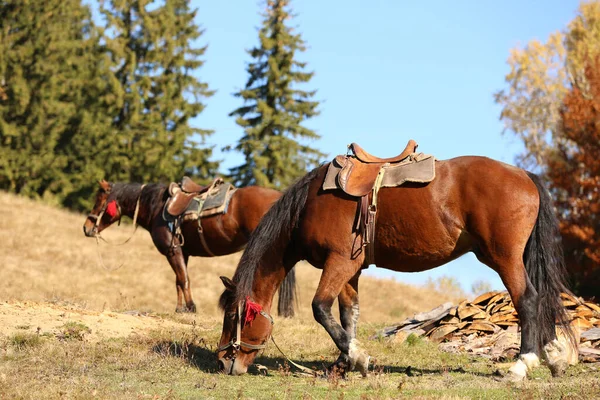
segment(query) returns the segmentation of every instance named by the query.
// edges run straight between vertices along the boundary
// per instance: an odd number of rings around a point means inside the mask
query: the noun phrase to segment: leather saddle
[[[187,209],[192,201],[196,198],[206,193],[219,184],[224,182],[222,178],[216,178],[210,185],[204,186],[195,183],[191,178],[184,176],[180,183],[173,182],[170,184],[168,189],[170,196],[166,204],[166,210],[169,215],[176,217],[182,215]]]
[[[357,144],[353,143],[348,146],[349,151],[353,153],[354,157],[339,155],[334,160],[341,168],[337,176],[337,182],[340,188],[346,193],[355,197],[361,197],[367,195],[373,188],[380,170],[386,164],[398,164],[403,162],[416,151],[418,144],[411,138],[403,151],[397,156],[389,158],[379,158],[368,153]]]

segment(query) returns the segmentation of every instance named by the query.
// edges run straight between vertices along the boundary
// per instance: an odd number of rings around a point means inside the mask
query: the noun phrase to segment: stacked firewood
[[[446,303],[426,313],[420,313],[380,332],[379,336],[395,336],[397,340],[402,341],[411,334],[425,337],[434,342],[439,342],[442,350],[454,352],[464,351],[484,355],[496,360],[510,359],[518,353],[520,337],[518,333],[518,316],[508,293],[506,291],[485,293],[470,302],[464,301],[455,306],[451,303]],[[561,294],[562,300],[571,320],[571,324],[580,338],[579,353],[581,361],[600,362],[600,306],[592,302],[588,302],[567,294]]]

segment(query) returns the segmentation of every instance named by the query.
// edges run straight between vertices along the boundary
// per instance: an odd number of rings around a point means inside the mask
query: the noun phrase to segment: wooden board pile
[[[458,352],[464,351],[486,356],[496,361],[509,360],[518,355],[520,336],[518,332],[518,316],[508,293],[504,291],[484,293],[471,302],[463,301],[456,306],[451,303],[446,303],[426,313],[420,313],[394,326],[386,328],[376,336],[393,336],[399,341],[403,341],[411,334],[427,337],[430,341],[439,342],[443,351]],[[580,337],[579,351],[580,361],[589,362],[600,362],[600,306],[592,302],[587,302],[567,294],[561,294],[562,300],[568,312],[573,326]]]

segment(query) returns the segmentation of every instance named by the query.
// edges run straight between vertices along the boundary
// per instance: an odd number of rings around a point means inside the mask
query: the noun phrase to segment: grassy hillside
[[[402,342],[368,339],[380,328],[419,311],[428,310],[446,300],[453,300],[451,295],[389,281],[364,277],[361,281],[361,321],[357,335],[372,357],[373,367],[367,379],[353,372],[346,379],[297,376],[272,344],[255,361],[266,367],[267,371],[252,367],[244,377],[217,375],[214,351],[221,332],[221,316],[216,305],[221,289],[219,275],[232,275],[239,255],[210,259],[192,259],[190,269],[194,296],[200,311],[196,314],[175,314],[174,276],[166,261],[153,247],[148,234],[141,229],[125,247],[100,247],[107,267],[125,264],[120,268],[108,271],[99,265],[95,240],[84,237],[82,230],[84,217],[0,192],[0,399],[133,399],[230,399],[234,398],[315,399],[443,398],[447,399],[484,398],[512,399],[519,398],[600,398],[600,376],[597,365],[582,365],[571,368],[563,378],[551,379],[547,367],[536,370],[530,380],[517,384],[498,381],[499,371],[505,371],[510,364],[496,364],[475,355],[441,353],[435,344],[419,339]],[[310,312],[310,304],[320,273],[309,265],[299,265],[299,319],[275,319],[274,335],[278,343],[293,360],[321,370],[338,356],[338,350],[323,329],[315,323]],[[130,225],[109,230],[106,236],[114,240],[124,240],[132,230]]]
[[[0,192],[0,263],[1,267],[0,300],[25,300],[75,303],[89,309],[135,310],[159,312],[172,312],[176,304],[175,276],[166,260],[154,247],[147,231],[140,228],[130,242],[122,246],[111,246],[102,242],[98,248],[94,239],[85,237],[82,230],[85,216],[52,207],[23,198]],[[454,294],[434,293],[425,288],[418,288],[393,281],[363,277],[360,284],[361,300],[361,321],[390,323],[419,311],[430,309],[445,301],[456,300]],[[216,302],[223,288],[219,275],[232,276],[240,256],[234,255],[215,258],[191,258],[189,270],[193,293],[200,316],[221,317]],[[321,272],[306,263],[297,265],[300,315],[301,319],[312,320],[310,305]],[[102,234],[108,239],[121,243],[132,233],[132,225],[113,226]],[[99,251],[104,261],[104,266],[99,260]]]

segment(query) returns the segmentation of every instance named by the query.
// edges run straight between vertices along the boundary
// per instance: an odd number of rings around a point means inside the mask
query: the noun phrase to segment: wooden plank
[[[499,321],[494,323],[497,325],[503,327],[514,326],[518,326],[518,322],[512,321]]]
[[[593,328],[593,326],[588,320],[581,318],[576,318],[571,321],[571,325],[580,329],[581,330],[586,330],[592,328]]]
[[[560,296],[563,300],[568,300],[570,301],[578,304],[581,303],[577,298],[569,294],[565,293],[561,293]]]
[[[600,328],[592,328],[581,333],[581,339],[587,341],[592,341],[599,340],[600,338]]]
[[[491,292],[485,293],[475,298],[471,303],[471,304],[476,305],[482,304],[483,305],[487,304],[490,299],[494,297],[498,294],[498,291],[493,291]]]
[[[585,302],[584,304],[591,309],[600,313],[600,305],[590,302]]]
[[[495,314],[490,317],[489,321],[495,323],[506,321],[518,322],[518,318],[517,318],[512,314]]]
[[[594,317],[594,311],[582,305],[583,306],[578,306],[573,312],[577,317],[587,319],[593,317]]]
[[[489,320],[490,316],[489,314],[484,311],[481,311],[471,316],[472,319],[475,320]]]
[[[582,355],[600,355],[600,349],[591,348],[589,347],[579,347],[579,353]]]
[[[429,336],[430,340],[437,342],[443,340],[446,336],[455,331],[458,329],[458,325],[444,325],[436,328],[435,328],[429,332]]]
[[[471,329],[477,329],[475,330],[491,333],[495,332],[499,330],[497,326],[492,323],[487,322],[483,321],[473,321],[469,327]]]
[[[443,318],[440,322],[440,324],[458,324],[460,321],[458,317],[447,315],[447,316]]]
[[[508,303],[502,302],[503,303],[498,303],[493,307],[492,307],[491,311],[487,311],[492,315],[498,312],[499,310],[508,305]]]
[[[515,311],[514,307],[511,303],[499,309],[500,312],[509,312],[511,313]]]
[[[464,307],[459,307],[458,310],[458,315],[461,320],[465,320],[467,318],[471,317],[476,314],[480,313],[481,311],[479,308],[466,304],[462,306]]]

